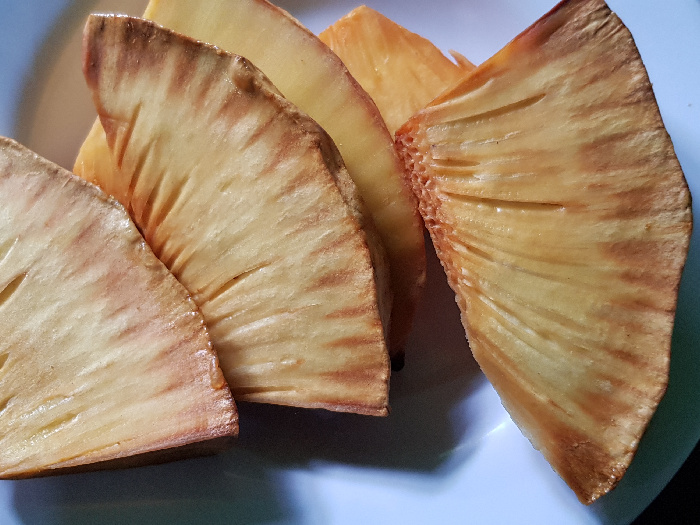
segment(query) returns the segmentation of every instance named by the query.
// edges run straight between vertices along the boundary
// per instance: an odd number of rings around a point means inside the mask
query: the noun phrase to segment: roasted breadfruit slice
[[[92,185],[45,160],[10,139],[0,139],[0,478],[19,478],[63,472],[67,469],[87,469],[134,465],[222,447],[238,430],[236,409],[208,337],[202,317],[186,291],[151,252],[123,207]]]
[[[127,207],[152,249],[192,294],[203,314],[224,373],[236,399],[385,416],[388,409],[389,360],[382,323],[388,319],[390,305],[385,262],[370,223],[365,223],[361,200],[331,139],[316,123],[281,96],[267,78],[247,60],[183,36],[143,19],[114,16],[92,16],[85,27],[84,70],[109,145],[114,169],[97,174],[99,183]]]
[[[375,10],[364,5],[356,8],[319,34],[319,38],[331,48],[341,59],[353,76],[374,100],[389,130],[392,134],[413,115],[475,68],[473,64],[461,56],[458,63],[452,62],[431,42],[399,25]]]
[[[472,352],[516,423],[585,504],[613,489],[628,467],[642,435],[667,387],[671,339],[680,275],[685,262],[692,224],[689,190],[663,123],[644,67],[630,33],[602,0],[571,0],[558,5],[458,85],[409,121],[397,134],[397,143],[409,168],[422,213],[459,304]]]
[[[285,97],[321,125],[337,145],[350,176],[356,184],[387,253],[392,293],[396,297],[391,314],[388,346],[396,369],[402,366],[405,346],[425,279],[425,255],[423,229],[415,200],[403,177],[403,167],[393,147],[393,139],[372,100],[349,73],[338,57],[312,33],[288,13],[264,0],[214,0],[204,3],[197,0],[151,0],[143,16],[175,31],[217,46],[226,51],[245,57],[262,70]],[[105,162],[104,132],[97,123],[86,139],[75,164],[74,172],[93,182],[109,162]]]

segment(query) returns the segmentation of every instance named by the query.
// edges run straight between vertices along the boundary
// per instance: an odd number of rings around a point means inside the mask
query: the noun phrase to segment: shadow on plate
[[[14,482],[14,508],[23,523],[80,524],[168,524],[187,523],[228,524],[243,523],[250,524],[275,522],[296,523],[294,508],[287,506],[274,481],[256,459],[244,454],[223,455],[126,470],[75,474]]]

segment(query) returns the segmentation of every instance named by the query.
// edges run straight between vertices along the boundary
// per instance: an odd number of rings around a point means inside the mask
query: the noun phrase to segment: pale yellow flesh
[[[387,413],[389,369],[381,313],[384,297],[380,297],[355,189],[332,142],[319,126],[281,97],[265,77],[248,61],[186,38],[142,19],[92,17],[86,29],[85,72],[118,169],[101,173],[98,182],[125,204],[153,250],[190,292],[203,313],[224,372],[236,399],[382,415]]]
[[[164,26],[247,58],[263,71],[284,96],[314,119],[330,134],[340,151],[349,173],[358,187],[388,254],[392,289],[395,298],[389,335],[390,352],[400,360],[410,330],[415,309],[425,277],[425,257],[422,223],[418,214],[414,197],[404,182],[402,167],[396,155],[390,135],[375,105],[335,55],[321,41],[287,13],[262,0],[214,0],[204,4],[194,0],[176,0],[164,2],[150,1],[144,16]],[[75,172],[89,180],[93,180],[97,169],[103,169],[107,163],[103,135],[96,125],[86,140],[75,165]]]
[[[473,70],[475,66],[462,57],[459,64],[454,63],[429,41],[397,24],[378,12],[366,6],[359,6],[319,34],[319,38],[339,56],[352,75],[369,94],[377,106],[392,135],[399,127],[441,93]]]
[[[397,140],[410,167],[424,217],[457,298],[472,351],[518,425],[586,504],[610,490],[624,473],[667,385],[671,336],[680,274],[685,261],[692,221],[689,192],[669,138],[663,126],[645,70],[628,31],[600,0],[563,3],[399,130]]]
[[[95,187],[40,158],[8,138],[0,142],[0,478],[41,475],[62,467],[77,467],[235,434],[237,430],[236,410],[205,329],[203,320],[187,293],[148,248],[124,209]]]

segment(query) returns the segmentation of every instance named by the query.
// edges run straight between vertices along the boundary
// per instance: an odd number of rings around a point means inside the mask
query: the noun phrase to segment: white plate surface
[[[581,504],[515,427],[469,354],[454,299],[431,252],[428,289],[408,351],[406,368],[392,378],[392,415],[382,419],[254,405],[241,405],[242,436],[236,449],[218,456],[137,469],[18,481],[0,481],[0,524],[43,523],[131,523],[364,524],[383,523],[568,524],[629,523],[647,506],[675,473],[700,437],[700,285],[700,241],[695,233],[681,288],[674,337],[670,387],[628,472],[617,489],[588,508]],[[89,11],[116,11],[139,15],[146,0],[0,0],[0,134],[15,138],[52,160],[69,167],[95,115],[80,73],[79,33]],[[663,117],[693,194],[699,195],[700,175],[700,1],[610,0],[610,4],[630,29],[645,61]],[[478,64],[554,6],[555,0],[452,0],[413,1],[367,0],[368,4],[447,51],[454,48]],[[360,3],[351,0],[282,0],[278,1],[316,33]]]

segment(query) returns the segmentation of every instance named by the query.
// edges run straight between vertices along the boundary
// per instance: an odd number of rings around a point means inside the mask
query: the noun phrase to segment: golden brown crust
[[[416,309],[424,286],[426,266],[423,229],[414,196],[403,179],[402,167],[394,149],[392,138],[375,104],[336,55],[316,36],[286,11],[265,0],[220,1],[211,3],[205,16],[198,1],[192,0],[178,4],[176,9],[166,2],[151,0],[143,16],[197,39],[213,43],[227,50],[247,57],[269,76],[289,100],[311,116],[329,133],[340,149],[349,173],[358,187],[386,252],[391,282],[393,301],[387,342],[394,367],[400,368]],[[222,17],[231,21],[224,35],[212,28],[220,25],[206,17]],[[286,36],[278,40],[286,44],[264,41],[268,31],[278,31]],[[340,101],[332,112],[325,101],[330,99]],[[182,17],[183,13],[196,13],[197,17]]]
[[[647,75],[629,31],[601,0],[563,1],[463,81],[406,124],[396,135],[424,218],[457,299],[473,353],[514,420],[584,503],[590,503],[613,488],[622,476],[667,385],[671,337],[680,277],[686,258],[692,223],[689,191],[657,107]]]
[[[388,412],[389,359],[383,336],[391,306],[387,266],[371,220],[365,217],[364,205],[332,140],[319,125],[285,99],[262,72],[244,58],[180,35],[141,18],[93,16],[86,27],[85,70],[114,159],[110,176],[115,175],[115,195],[126,205],[155,252],[189,290],[202,310],[236,399],[384,415]],[[163,71],[140,67],[157,61],[169,64]],[[153,91],[169,93],[168,104],[151,95]],[[182,85],[181,69],[196,69]]]
[[[121,205],[98,188],[42,158],[10,139],[0,137],[0,183],[2,187],[4,220],[0,232],[0,254],[0,301],[4,321],[0,354],[2,373],[0,422],[3,426],[0,477],[12,479],[65,472],[69,469],[104,469],[120,463],[144,465],[163,455],[174,458],[212,449],[208,440],[234,437],[238,432],[237,411],[199,311],[189,295],[151,251]],[[8,294],[2,282],[20,269],[22,278]],[[153,413],[147,411],[153,400],[174,403]]]
[[[242,92],[249,93],[251,97],[260,96],[274,98],[277,105],[315,141],[326,165],[351,213],[366,236],[372,260],[378,291],[378,303],[385,332],[388,336],[393,300],[393,293],[390,282],[390,271],[385,249],[370,214],[345,166],[339,151],[329,135],[316,123],[287,101],[267,77],[244,57],[235,56],[234,60],[240,63],[241,67],[229,69],[234,73],[232,80]],[[195,71],[194,66],[201,48],[210,46],[202,42],[190,39],[169,31],[163,31],[158,25],[139,19],[120,15],[90,16],[84,30],[83,61],[84,74],[89,87],[96,89],[102,69],[101,57],[106,47],[100,42],[107,27],[119,39],[124,39],[142,46],[154,46],[156,39],[164,49],[175,39],[184,41],[182,45],[190,47],[181,54],[184,60],[177,69],[179,73],[170,85],[171,91],[184,90]],[[141,52],[135,49],[129,53],[121,53],[117,71],[125,75],[143,66],[157,72],[164,67],[164,62],[157,54]],[[199,107],[206,101],[207,91],[200,91],[193,103]],[[305,31],[298,21],[279,8],[270,4],[267,8],[277,10]],[[117,132],[110,130],[106,136],[115,137]],[[219,55],[226,55],[226,51],[218,50]],[[119,84],[123,79],[118,77],[114,81]],[[231,104],[231,111],[236,111],[236,105]],[[104,124],[109,124],[111,120],[105,119]],[[115,20],[122,29],[116,28]],[[222,112],[229,106],[223,105]],[[264,127],[257,132],[264,133]],[[279,154],[283,155],[285,150],[280,150]]]

